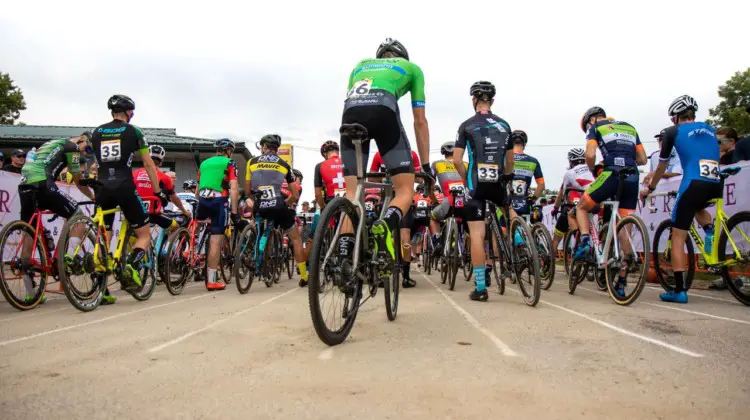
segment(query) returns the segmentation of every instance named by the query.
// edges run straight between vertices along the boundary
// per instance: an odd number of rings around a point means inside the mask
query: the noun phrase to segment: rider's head
[[[594,124],[598,121],[606,118],[606,113],[601,107],[595,106],[590,108],[586,111],[582,117],[580,124],[582,130],[585,134],[587,132],[590,125]]]
[[[435,184],[433,188],[433,192],[436,194],[438,194],[442,193],[442,187],[441,189],[440,185]]]
[[[389,58],[400,57],[409,60],[409,56],[407,51],[403,44],[396,40],[390,38],[386,38],[379,46],[376,52],[376,58]]]
[[[510,136],[511,141],[513,142],[514,148],[519,148],[520,150],[524,150],[526,145],[528,141],[528,137],[525,131],[519,130],[513,130]]]
[[[217,155],[222,155],[227,157],[231,157],[235,149],[235,143],[227,138],[223,138],[215,141],[214,146],[217,151]]]
[[[77,146],[79,151],[82,156],[89,156],[93,154],[93,151],[90,139],[91,139],[91,131],[84,131],[81,135],[75,138],[71,139]]]
[[[322,155],[325,159],[329,159],[333,156],[338,156],[340,151],[338,144],[334,141],[329,140],[322,145],[320,150]]]
[[[301,184],[303,179],[303,176],[301,171],[297,169],[293,169],[293,173],[295,177],[295,182]]]
[[[442,144],[440,150],[441,154],[447,159],[452,158],[453,154],[454,146],[455,142],[451,141]]]
[[[196,181],[192,180],[188,180],[183,183],[183,190],[186,191],[194,193],[196,188],[198,186]]]
[[[425,190],[425,186],[423,183],[419,183],[421,184],[416,185],[415,192],[419,194],[424,194]]]
[[[470,87],[470,96],[472,96],[472,103],[475,111],[488,111],[494,102],[494,97],[496,93],[496,88],[490,81],[477,81]]]
[[[157,145],[150,145],[149,148],[149,154],[152,159],[157,167],[161,166],[164,160],[166,153],[165,149],[161,146]]]
[[[120,94],[116,94],[109,98],[107,105],[111,112],[113,118],[126,122],[130,122],[134,114],[135,104],[132,99],[125,95]]]
[[[568,153],[569,167],[572,168],[577,165],[585,163],[585,151],[581,148],[572,148]]]
[[[276,134],[268,134],[263,136],[259,142],[261,151],[264,154],[271,153],[276,153],[281,144],[281,137]]]
[[[698,105],[693,97],[686,95],[682,95],[675,99],[669,106],[668,114],[673,124],[677,125],[694,121],[696,116],[695,115],[698,109]]]

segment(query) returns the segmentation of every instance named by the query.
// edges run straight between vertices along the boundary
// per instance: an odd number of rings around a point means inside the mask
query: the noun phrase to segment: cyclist
[[[407,288],[416,287],[416,281],[410,278],[410,267],[411,261],[414,257],[414,251],[411,247],[411,234],[423,226],[429,226],[429,214],[430,202],[436,202],[433,192],[430,196],[425,196],[425,185],[421,183],[417,185],[413,194],[413,205],[402,219],[400,229],[402,252],[403,257],[402,276],[402,287]]]
[[[320,147],[321,154],[325,160],[317,164],[315,168],[314,184],[315,192],[315,199],[321,210],[335,197],[346,194],[346,185],[343,173],[343,164],[339,152],[339,147],[337,143],[333,141],[327,141]]]
[[[683,94],[669,105],[668,114],[674,125],[666,129],[660,153],[660,162],[647,188],[641,191],[640,196],[644,198],[654,191],[660,179],[668,166],[672,151],[676,149],[684,172],[672,213],[672,243],[671,258],[675,279],[675,290],[660,294],[660,300],[670,302],[687,303],[688,299],[684,282],[684,273],[687,267],[687,258],[684,248],[687,233],[694,217],[706,232],[705,250],[711,253],[714,229],[711,215],[706,209],[713,200],[722,197],[723,192],[719,175],[719,144],[712,126],[704,122],[695,122],[695,114],[699,107],[694,98]]]
[[[167,202],[167,197],[158,184],[157,169],[148,152],[148,145],[142,130],[130,123],[134,114],[135,102],[126,95],[117,94],[109,98],[107,105],[111,112],[113,120],[96,128],[91,139],[96,157],[99,164],[99,181],[102,185],[98,189],[96,196],[96,205],[105,211],[119,207],[131,228],[135,231],[137,238],[133,248],[128,257],[121,281],[121,286],[127,290],[137,290],[142,284],[138,274],[141,263],[150,244],[151,239],[150,235],[149,218],[138,195],[131,169],[132,160],[135,154],[140,154],[146,172],[153,186],[153,195],[158,197],[164,206]],[[104,216],[104,222],[111,236],[114,214]],[[104,303],[112,303],[116,300],[107,290],[102,298]]]
[[[363,59],[355,67],[350,75],[342,119],[343,124],[359,123],[366,127],[370,137],[375,139],[386,170],[391,174],[395,192],[395,196],[383,217],[372,225],[371,230],[376,241],[376,248],[387,250],[390,258],[395,259],[395,252],[392,239],[392,232],[399,228],[401,220],[408,210],[412,201],[414,178],[412,166],[416,163],[400,119],[397,100],[410,91],[411,96],[417,145],[422,162],[429,162],[429,128],[425,113],[424,76],[419,66],[410,61],[407,50],[399,41],[388,38],[377,49],[375,59]],[[355,148],[350,138],[342,137],[340,145],[348,198],[354,199],[357,182]],[[354,240],[351,223],[343,225],[340,243],[340,255],[346,258],[352,255]],[[362,144],[362,160],[366,161],[369,154],[369,142]],[[423,172],[429,173],[429,163],[422,163]]]
[[[81,169],[80,160],[81,156],[88,156],[93,153],[90,141],[91,133],[87,131],[78,136],[70,139],[60,139],[48,141],[38,148],[28,153],[21,172],[22,176],[18,188],[21,210],[21,219],[29,224],[36,209],[50,210],[67,220],[78,212],[77,202],[70,196],[58,188],[56,180],[65,167],[72,176],[72,180],[80,191],[91,200],[94,200],[94,193],[87,187],[81,185]],[[33,283],[34,272],[24,270],[24,283],[27,287],[27,293],[31,293],[30,287]],[[32,252],[32,244],[28,234],[23,251],[24,258],[28,258]],[[83,233],[82,228],[76,237],[71,237],[70,241],[73,245],[77,246]],[[34,295],[30,294],[25,297],[27,303],[32,299]],[[41,302],[46,302],[46,295],[43,295]]]
[[[183,206],[188,212],[190,218],[193,218],[198,205],[198,201],[196,200],[197,182],[193,180],[188,180],[182,183],[183,192],[177,193],[177,198],[181,201]],[[178,207],[173,204],[169,204],[167,208],[172,211]]]
[[[260,143],[262,155],[253,158],[247,163],[245,191],[256,193],[255,207],[257,216],[276,223],[283,230],[287,232],[293,245],[294,256],[300,273],[299,287],[307,286],[307,273],[299,230],[294,228],[296,214],[291,205],[298,200],[298,188],[289,188],[290,196],[284,200],[282,193],[282,186],[285,182],[290,185],[295,183],[294,174],[289,164],[278,156],[277,151],[281,143],[281,136],[274,134],[268,134],[261,138]]]
[[[223,245],[224,233],[227,226],[227,212],[231,210],[230,217],[232,224],[236,225],[241,220],[238,211],[239,192],[238,181],[238,172],[236,162],[231,158],[235,149],[235,144],[231,139],[223,138],[215,142],[216,155],[203,161],[200,166],[197,177],[198,187],[195,197],[199,202],[196,218],[200,220],[210,219],[211,236],[208,255],[208,263],[206,288],[210,291],[225,289],[225,284],[220,283],[217,278],[220,256],[220,251]]]
[[[158,145],[151,145],[149,148],[149,154],[156,167],[156,171],[159,182],[160,190],[166,194],[171,202],[187,217],[191,216],[175,192],[173,183],[170,177],[158,168],[160,167],[166,154],[164,148]],[[139,168],[132,174],[139,197],[148,197],[154,195],[152,184],[145,168]],[[149,213],[149,221],[164,229],[171,231],[175,230],[179,226],[176,220],[170,218],[162,214],[154,214],[152,209],[147,208],[147,213]],[[148,206],[148,203],[143,203]]]
[[[468,222],[471,240],[471,257],[476,286],[469,296],[471,300],[485,301],[489,298],[486,288],[485,253],[484,245],[485,237],[485,208],[487,199],[499,206],[503,204],[506,192],[499,185],[502,179],[513,173],[514,161],[513,145],[510,139],[511,128],[506,121],[492,113],[491,109],[497,89],[490,81],[477,81],[469,88],[475,115],[463,122],[459,127],[453,153],[453,163],[461,177],[467,181],[468,192],[467,201],[464,210],[464,215]],[[462,159],[465,148],[469,148],[469,161],[468,170],[464,167]]]
[[[576,209],[576,219],[581,237],[573,259],[579,260],[590,254],[591,248],[589,214],[595,206],[616,194],[619,186],[619,171],[628,168],[636,168],[635,173],[624,179],[618,211],[622,217],[635,212],[638,198],[638,178],[637,165],[645,165],[648,160],[643,146],[635,128],[626,122],[607,117],[606,112],[601,108],[596,106],[587,110],[583,116],[580,127],[587,135],[587,143],[585,159],[590,171],[595,172],[596,151],[598,146],[603,158],[603,169],[581,198]],[[624,297],[625,279],[627,265],[623,264],[615,288],[615,293]],[[623,251],[626,255],[632,253],[627,237],[627,232],[623,230],[621,234]]]
[[[514,166],[514,175],[512,183],[511,205],[510,209],[512,218],[517,215],[529,216],[531,212],[531,208],[530,204],[536,201],[543,193],[545,186],[542,170],[538,160],[524,152],[528,139],[527,134],[521,130],[514,130],[511,134],[511,141],[513,142],[514,156],[515,161]],[[532,178],[536,181],[536,188],[533,196],[528,193]],[[523,240],[516,231],[514,238],[515,243],[518,244]]]
[[[453,164],[454,142],[445,142],[441,147],[440,151],[443,158],[432,163],[431,170],[436,179],[435,192],[440,191],[445,192],[444,196],[438,201],[438,206],[433,209],[432,214],[433,218],[438,222],[444,220],[447,216],[451,207],[453,206],[453,195],[449,193],[454,188],[465,192],[465,183]],[[433,225],[433,242],[437,248],[438,243],[439,229],[435,230]],[[469,164],[462,162],[466,170]]]
[[[553,205],[552,216],[557,218],[554,230],[554,236],[552,242],[552,249],[557,250],[559,242],[569,230],[570,226],[577,226],[575,220],[574,212],[570,212],[568,206],[564,206],[564,213],[559,216],[559,210],[562,204],[577,205],[583,193],[576,191],[569,192],[567,196],[564,196],[565,189],[569,188],[584,189],[594,181],[594,177],[587,165],[585,159],[585,151],[580,148],[573,148],[568,153],[569,169],[565,172],[560,189]]]

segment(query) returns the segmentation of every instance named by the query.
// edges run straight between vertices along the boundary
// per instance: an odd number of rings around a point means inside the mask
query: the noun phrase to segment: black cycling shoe
[[[416,282],[415,280],[408,278],[404,278],[402,281],[402,287],[405,288],[410,288],[415,287],[417,283]]]
[[[471,300],[476,301],[487,301],[488,299],[488,294],[487,289],[485,289],[481,291],[474,289],[470,294],[469,296]]]

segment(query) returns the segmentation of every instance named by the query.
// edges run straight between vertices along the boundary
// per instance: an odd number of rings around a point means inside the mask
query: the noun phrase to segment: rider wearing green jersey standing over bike
[[[350,76],[341,124],[361,123],[368,131],[369,137],[375,139],[387,171],[391,174],[395,195],[383,218],[375,222],[371,229],[379,247],[386,247],[391,258],[395,259],[392,232],[399,229],[401,219],[409,209],[413,197],[414,172],[410,145],[400,120],[398,100],[410,91],[418,151],[422,162],[422,172],[431,176],[429,161],[429,129],[425,114],[424,76],[420,67],[410,61],[407,50],[399,41],[388,38],[377,48],[376,58],[362,60],[355,66]],[[354,146],[350,138],[342,136],[340,145],[348,198],[355,199],[357,163]],[[342,227],[342,234],[339,245],[342,257],[352,257],[354,238],[351,225]],[[369,151],[369,141],[362,145],[362,162],[367,162]]]

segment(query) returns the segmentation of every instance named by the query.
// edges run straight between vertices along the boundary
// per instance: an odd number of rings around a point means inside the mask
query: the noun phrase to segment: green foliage
[[[746,110],[750,105],[750,68],[742,72],[736,72],[725,84],[720,86],[718,90],[718,96],[723,99],[716,107],[709,110],[709,114],[712,118],[706,121],[717,127],[731,127],[741,134],[750,134],[750,115]]]
[[[14,85],[9,75],[10,74],[0,72],[0,124],[14,124],[19,117],[21,111],[26,109],[26,104],[21,89]]]

